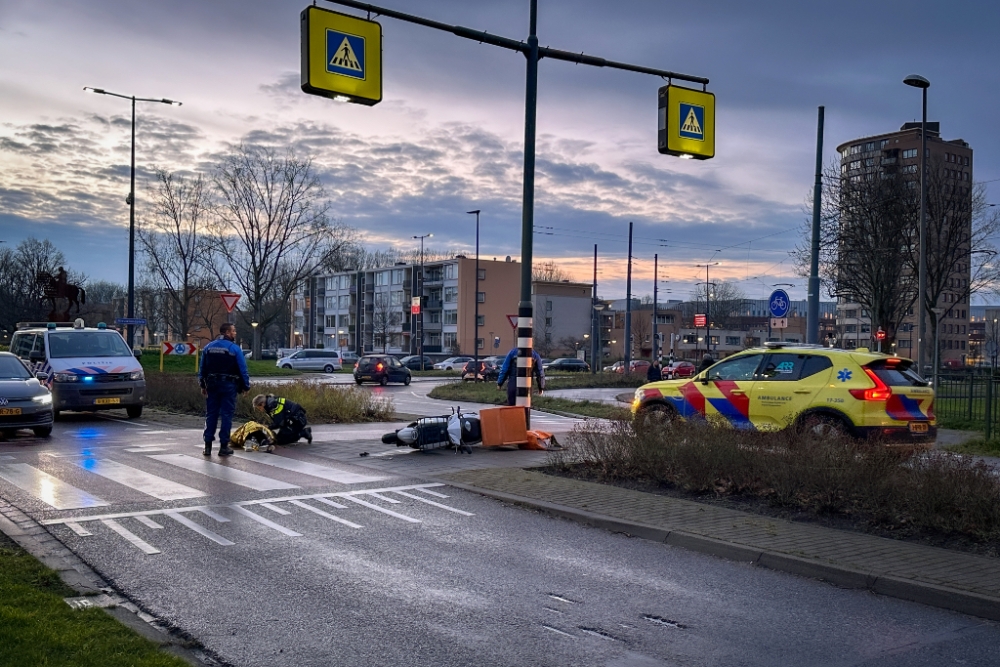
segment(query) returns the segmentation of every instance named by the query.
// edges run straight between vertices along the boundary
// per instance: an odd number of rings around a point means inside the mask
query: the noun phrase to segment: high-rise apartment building
[[[932,215],[948,216],[945,224],[963,226],[967,238],[972,235],[970,210],[972,187],[973,150],[963,139],[943,140],[940,136],[940,124],[931,121],[927,125],[926,155],[928,200],[935,202],[937,206],[928,206],[928,229],[933,229]],[[904,176],[907,188],[918,189],[921,139],[919,122],[904,123],[900,131],[852,140],[838,146],[842,180],[862,179],[877,180],[896,174]],[[970,265],[968,261],[961,261],[944,279],[946,287],[936,305],[941,314],[939,325],[940,360],[955,359],[965,363],[968,355],[969,297]],[[871,316],[863,306],[846,297],[839,297],[837,307],[837,324],[839,343],[842,347],[875,347]],[[917,353],[917,319],[911,311],[896,334],[896,351],[903,356],[915,357]],[[844,260],[838,270],[850,271],[850,263]],[[934,253],[935,243],[928,243],[929,252]],[[928,322],[928,337],[934,338]],[[934,256],[929,256],[928,265],[934,263]],[[843,223],[850,224],[849,217]]]

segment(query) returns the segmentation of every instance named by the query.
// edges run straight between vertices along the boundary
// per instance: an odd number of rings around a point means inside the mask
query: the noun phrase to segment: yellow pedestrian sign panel
[[[671,85],[659,88],[658,129],[658,151],[663,154],[696,159],[709,159],[715,156],[715,97],[712,93]]]
[[[382,98],[382,37],[380,24],[370,21],[309,5],[301,14],[301,87],[304,92],[337,100],[369,105],[377,104]]]

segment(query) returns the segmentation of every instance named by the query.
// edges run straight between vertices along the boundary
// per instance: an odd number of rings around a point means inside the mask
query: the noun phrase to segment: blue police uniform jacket
[[[502,386],[509,376],[511,378],[516,378],[517,374],[517,365],[516,361],[518,353],[518,348],[513,348],[506,356],[502,365],[497,382],[498,386]],[[538,388],[544,390],[545,378],[541,357],[533,348],[532,350],[533,366],[533,374],[538,380]],[[516,379],[512,379],[512,383],[516,383]]]
[[[199,372],[199,382],[202,387],[206,387],[206,381],[210,378],[220,378],[225,377],[237,382],[242,382],[243,389],[248,389],[250,385],[250,379],[244,356],[241,348],[233,342],[222,336],[205,346],[202,352],[202,359]]]

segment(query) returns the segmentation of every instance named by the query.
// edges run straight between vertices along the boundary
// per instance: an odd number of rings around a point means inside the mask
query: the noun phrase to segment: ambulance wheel
[[[804,431],[825,439],[833,439],[845,437],[848,432],[842,419],[830,415],[813,413],[804,417],[801,422],[801,426]]]
[[[32,429],[35,436],[41,438],[46,438],[50,436],[52,431],[52,426],[47,426],[45,427],[36,427]]]
[[[137,406],[127,406],[126,410],[128,418],[135,419],[141,417],[143,410],[142,404]]]
[[[676,419],[676,414],[671,407],[660,403],[655,403],[641,409],[635,416],[634,423],[634,427],[637,432],[652,431],[661,430],[670,426],[672,422]]]

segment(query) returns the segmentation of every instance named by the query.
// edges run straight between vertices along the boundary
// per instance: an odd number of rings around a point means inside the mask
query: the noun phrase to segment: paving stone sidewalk
[[[878,593],[1000,621],[1000,559],[975,555],[835,529],[783,520],[617,487],[557,477],[523,469],[484,469],[459,471],[439,477],[442,481],[491,496],[535,507],[545,511],[593,525],[689,549],[827,581],[842,586],[868,589]]]

